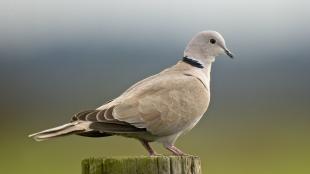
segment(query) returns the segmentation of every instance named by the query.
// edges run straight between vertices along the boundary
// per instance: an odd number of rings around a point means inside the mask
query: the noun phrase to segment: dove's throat
[[[210,61],[207,61],[203,62],[203,64],[204,68],[202,70],[207,80],[207,83],[210,83],[211,73],[212,62]]]

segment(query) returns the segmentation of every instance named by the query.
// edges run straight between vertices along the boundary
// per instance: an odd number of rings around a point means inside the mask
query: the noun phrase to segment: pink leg
[[[152,148],[147,141],[143,140],[140,140],[140,141],[145,148],[148,152],[150,156],[154,156],[158,155]]]
[[[165,148],[172,152],[174,155],[180,156],[187,155],[184,153],[179,149],[173,145],[166,145]]]

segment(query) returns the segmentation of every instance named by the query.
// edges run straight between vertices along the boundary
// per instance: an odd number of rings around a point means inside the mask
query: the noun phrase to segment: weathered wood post
[[[113,158],[115,157],[99,158],[94,158],[84,159],[82,162],[82,174],[201,174],[201,162],[199,157],[193,156],[184,156],[180,157],[176,156],[162,156],[148,157],[143,156],[139,157],[121,157]]]

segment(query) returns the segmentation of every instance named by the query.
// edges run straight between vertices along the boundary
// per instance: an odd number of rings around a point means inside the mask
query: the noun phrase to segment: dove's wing
[[[159,135],[161,136],[170,135],[181,131],[201,117],[208,107],[209,101],[209,94],[203,83],[195,76],[178,73],[163,73],[152,77],[142,83],[139,82],[120,96],[111,102],[93,111],[86,111],[75,116],[72,120],[85,120],[95,122],[100,122],[109,123],[118,127],[117,129],[125,129],[124,132],[129,131],[146,130],[154,135]]]
[[[145,128],[154,135],[161,135],[161,136],[174,134],[183,130],[194,122],[203,115],[207,108],[209,103],[209,94],[205,87],[199,79],[193,76],[184,75],[184,74],[177,73],[175,74],[171,74],[163,75],[159,78],[150,81],[135,91],[129,92],[122,101],[122,102],[114,107],[112,114],[115,119],[129,123],[139,128]]]

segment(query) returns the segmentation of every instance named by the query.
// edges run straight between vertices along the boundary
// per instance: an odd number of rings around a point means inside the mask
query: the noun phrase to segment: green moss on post
[[[148,157],[142,156],[140,157],[119,157],[113,158],[115,157],[105,158],[94,158],[84,159],[82,162],[82,174],[160,174],[201,174],[201,163],[199,157],[193,156],[184,156],[180,157],[174,156],[164,156]]]

